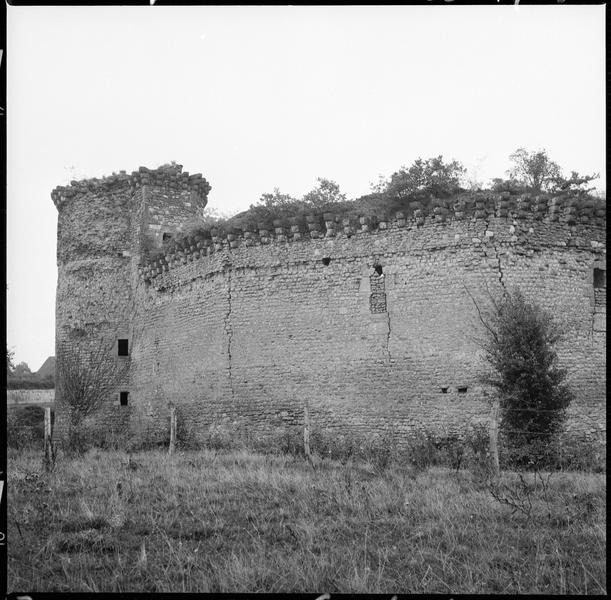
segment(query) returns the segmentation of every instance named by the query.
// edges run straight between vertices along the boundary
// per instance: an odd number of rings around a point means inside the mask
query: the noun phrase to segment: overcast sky
[[[212,186],[208,205],[230,214],[242,210],[275,187],[298,197],[313,187],[317,177],[333,178],[350,198],[366,194],[370,183],[417,159],[440,154],[459,160],[482,181],[506,174],[509,154],[519,147],[545,148],[564,170],[605,173],[604,6],[432,7],[8,7],[7,73],[8,163],[8,346],[35,371],[54,350],[56,270],[56,210],[49,196],[52,188],[76,178],[97,177],[142,166],[153,168],[174,159],[192,173],[201,172]]]

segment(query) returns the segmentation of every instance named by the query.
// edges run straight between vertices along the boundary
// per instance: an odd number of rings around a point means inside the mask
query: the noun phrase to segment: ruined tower
[[[51,194],[58,211],[58,227],[57,250],[58,279],[56,303],[56,369],[58,417],[57,425],[60,432],[64,423],[61,418],[66,414],[62,407],[62,362],[68,356],[79,355],[83,361],[102,353],[115,363],[122,375],[102,411],[112,422],[123,423],[126,419],[117,416],[114,406],[126,401],[131,373],[131,349],[133,338],[135,289],[138,284],[138,270],[142,255],[162,245],[163,238],[174,235],[190,223],[201,220],[210,187],[202,176],[183,173],[181,166],[171,164],[152,171],[144,167],[130,174],[124,172],[100,179],[73,181],[70,186],[58,187]]]

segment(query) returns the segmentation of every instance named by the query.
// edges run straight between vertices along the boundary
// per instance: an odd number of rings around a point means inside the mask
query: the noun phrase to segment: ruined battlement
[[[58,210],[64,207],[67,201],[79,195],[92,194],[98,197],[127,191],[133,194],[140,186],[155,186],[162,187],[172,190],[190,190],[196,195],[203,208],[207,203],[207,196],[211,187],[201,174],[191,174],[182,171],[182,165],[166,165],[153,170],[142,166],[131,174],[121,171],[117,174],[100,178],[93,178],[71,182],[70,186],[58,186],[52,191],[51,196],[54,203]]]
[[[252,222],[228,228],[210,227],[167,244],[161,254],[142,257],[139,274],[147,282],[175,267],[203,258],[224,250],[231,252],[237,248],[281,244],[321,239],[349,238],[353,236],[374,235],[401,230],[407,231],[423,228],[434,230],[435,235],[427,240],[427,247],[434,248],[470,245],[477,246],[494,240],[526,250],[542,246],[581,247],[602,252],[605,244],[606,210],[603,200],[539,195],[540,196],[480,193],[465,195],[445,200],[433,200],[426,204],[418,201],[410,202],[408,209],[389,214],[380,210],[377,214],[357,217],[327,212],[259,222]]]

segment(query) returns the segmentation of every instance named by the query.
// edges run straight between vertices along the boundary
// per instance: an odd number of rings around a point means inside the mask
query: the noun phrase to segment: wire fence
[[[343,431],[331,431],[314,425],[309,435],[310,450],[321,457],[344,461],[351,458],[373,461],[392,461],[460,468],[470,464],[482,464],[491,461],[490,421],[472,420],[464,424],[444,431],[421,429],[402,431],[391,428],[368,435],[353,432],[348,424]],[[498,452],[501,469],[506,470],[537,467],[556,470],[606,472],[606,423],[597,421],[597,429],[579,422],[551,436],[542,432],[525,429],[500,427],[498,431]],[[184,440],[179,434],[175,441],[179,450],[209,449],[226,451],[247,448],[266,453],[304,455],[303,426],[296,425],[276,429],[260,435],[251,430],[245,438],[237,431],[208,428],[196,442]],[[44,422],[24,423],[9,415],[7,433],[7,446],[16,450],[27,449],[44,454]],[[117,439],[104,441],[99,435],[95,440],[85,440],[85,446],[116,447]],[[170,431],[161,447],[169,446]]]

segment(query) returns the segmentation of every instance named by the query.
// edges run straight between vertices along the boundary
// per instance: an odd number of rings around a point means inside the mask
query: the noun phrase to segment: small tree
[[[297,199],[287,194],[280,192],[279,188],[274,188],[273,193],[265,193],[261,195],[257,205],[250,205],[253,206],[262,206],[269,209],[277,209],[285,207],[297,202]]]
[[[584,195],[589,194],[595,190],[594,186],[588,188],[588,184],[599,177],[599,173],[594,173],[590,175],[582,175],[575,171],[571,171],[571,176],[567,178],[560,176],[554,180],[554,189],[558,191],[578,193]]]
[[[68,344],[63,344],[58,348],[57,367],[57,388],[61,406],[66,412],[68,424],[68,448],[73,451],[79,451],[82,447],[82,429],[85,420],[100,410],[109,400],[116,391],[117,386],[127,371],[129,365],[125,362],[118,363],[113,360],[111,348],[100,344],[88,349],[80,349]]]
[[[514,164],[507,172],[511,179],[523,184],[533,191],[544,191],[552,188],[557,180],[562,177],[561,169],[558,164],[551,160],[544,149],[537,151],[528,151],[523,148],[518,148],[509,158]]]
[[[213,226],[222,223],[226,222],[230,217],[230,215],[221,211],[215,207],[207,207],[198,225],[209,226]]]
[[[390,179],[382,174],[378,174],[378,180],[374,182],[370,182],[370,189],[372,193],[377,194],[381,194],[385,192],[388,187],[390,183]]]
[[[520,194],[528,191],[529,189],[527,185],[523,182],[518,181],[514,179],[493,178],[490,183],[490,189],[495,192],[509,192],[512,194]]]
[[[408,168],[404,166],[392,175],[384,193],[390,196],[398,198],[408,198],[417,194],[438,197],[449,197],[460,190],[460,181],[466,171],[462,164],[455,160],[445,164],[442,155],[424,160],[419,158]]]
[[[235,215],[235,219],[239,220],[246,216],[251,219],[256,220],[271,220],[284,217],[294,211],[296,206],[300,204],[299,200],[287,194],[281,192],[278,188],[274,188],[273,192],[269,192],[262,194],[257,203],[251,204],[248,211]]]
[[[496,388],[500,402],[501,416],[501,430],[512,447],[523,447],[535,444],[547,444],[561,428],[565,418],[565,412],[572,399],[572,394],[566,382],[567,371],[559,367],[555,346],[561,336],[559,326],[550,314],[535,303],[526,300],[520,290],[508,294],[499,302],[493,302],[494,309],[489,317],[485,318],[478,312],[486,330],[486,336],[482,344],[485,359],[492,369],[492,373],[482,377],[482,382]]]
[[[7,349],[7,375],[12,374],[14,367],[14,352],[8,349],[8,346]]]
[[[334,181],[323,178],[317,178],[318,185],[312,190],[304,195],[302,200],[306,206],[316,209],[321,209],[331,204],[345,202],[346,200],[346,195],[341,193],[339,185]]]
[[[295,216],[313,211],[320,211],[326,208],[335,208],[346,201],[346,195],[341,193],[338,183],[324,178],[317,178],[318,185],[299,199],[283,193],[276,187],[272,193],[263,193],[256,204],[252,204],[247,212],[234,215],[238,222],[246,217],[256,220],[271,220]]]
[[[28,365],[24,362],[21,362],[13,367],[12,375],[16,377],[27,377],[33,375]]]

